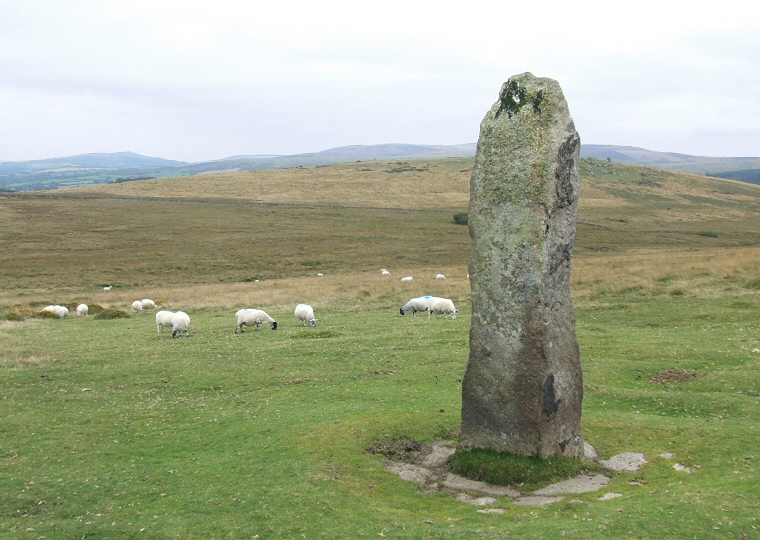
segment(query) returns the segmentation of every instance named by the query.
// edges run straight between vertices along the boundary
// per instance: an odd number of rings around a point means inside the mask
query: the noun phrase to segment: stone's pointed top
[[[564,97],[558,83],[554,79],[536,77],[527,72],[521,75],[514,76],[502,85],[499,94],[499,106],[495,114],[495,118],[499,117],[505,110],[509,119],[518,114],[520,110],[527,106],[537,115],[541,114],[542,103],[549,97],[547,93],[551,91],[551,95],[558,95],[564,103]]]

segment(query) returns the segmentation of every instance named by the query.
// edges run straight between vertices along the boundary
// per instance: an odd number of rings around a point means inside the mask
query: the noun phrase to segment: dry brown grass
[[[133,300],[146,297],[167,300],[166,309],[231,309],[243,306],[285,310],[299,302],[359,309],[368,301],[391,306],[407,296],[434,294],[461,300],[469,297],[469,284],[465,278],[469,246],[468,228],[453,224],[451,209],[461,211],[467,207],[472,159],[366,162],[317,167],[219,174],[94,186],[50,192],[0,196],[0,222],[6,224],[9,234],[0,239],[0,274],[7,287],[0,292],[0,305],[79,302],[128,309]],[[705,294],[756,282],[760,239],[760,186],[661,170],[583,160],[573,283],[577,301],[590,301],[599,294],[637,288],[646,293]],[[382,280],[378,269],[385,264],[394,275]],[[410,286],[397,281],[405,274],[418,278]],[[439,271],[451,278],[443,283],[431,279]],[[110,293],[101,292],[106,283],[116,285]]]
[[[145,289],[148,295],[159,295],[167,301],[160,309],[235,310],[245,307],[269,309],[291,313],[297,303],[309,303],[316,309],[327,307],[349,311],[365,309],[368,303],[390,307],[396,306],[400,298],[406,299],[426,294],[449,297],[459,302],[469,298],[469,283],[466,266],[445,268],[428,268],[402,269],[388,277],[381,276],[379,269],[375,272],[345,273],[286,278],[246,283],[235,283],[168,286],[157,289]],[[112,292],[102,297],[101,304],[117,307],[129,306],[133,300],[130,292]],[[412,283],[400,283],[400,277],[410,274],[416,276]],[[434,280],[435,273],[442,272],[449,277],[445,280]]]
[[[383,208],[446,209],[466,209],[469,197],[469,182],[473,159],[454,158],[437,160],[416,161],[362,162],[305,168],[299,168],[206,174],[193,176],[101,185],[57,190],[61,194],[82,193],[139,197],[218,199],[231,199],[270,203],[365,206]]]
[[[687,295],[697,297],[714,297],[728,290],[750,294],[757,294],[758,270],[760,266],[760,248],[728,248],[606,255],[585,259],[576,260],[574,264],[572,288],[577,302],[591,303],[601,295],[637,290],[646,295],[654,294]]]

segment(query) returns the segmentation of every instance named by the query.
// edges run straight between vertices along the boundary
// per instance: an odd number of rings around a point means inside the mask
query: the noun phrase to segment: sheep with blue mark
[[[400,308],[400,315],[403,316],[408,312],[411,311],[414,317],[418,311],[423,312],[428,311],[431,300],[435,297],[427,296],[413,298]]]

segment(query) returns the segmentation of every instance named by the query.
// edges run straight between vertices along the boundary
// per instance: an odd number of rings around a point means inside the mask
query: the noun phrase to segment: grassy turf
[[[756,294],[725,295],[714,300],[681,297],[641,298],[634,292],[619,296],[619,306],[578,311],[578,331],[583,350],[585,389],[583,433],[605,457],[627,450],[643,451],[650,462],[638,473],[616,475],[608,491],[621,492],[625,498],[601,502],[597,492],[544,508],[520,508],[502,500],[503,516],[486,516],[444,494],[420,495],[415,486],[383,471],[382,457],[367,450],[388,439],[411,439],[426,443],[438,438],[454,438],[458,429],[461,381],[468,352],[469,311],[464,308],[458,321],[399,317],[394,310],[381,309],[352,313],[322,309],[318,329],[300,327],[284,313],[277,313],[282,328],[235,335],[233,313],[208,311],[194,314],[190,337],[177,340],[156,333],[151,314],[118,320],[72,319],[3,323],[3,415],[0,537],[115,538],[148,537],[280,538],[315,537],[489,538],[558,536],[561,532],[588,537],[737,537],[755,534],[760,506],[757,466],[758,353],[760,300]],[[653,383],[648,376],[669,369],[695,370],[698,376],[676,384]],[[692,475],[674,470],[675,462],[694,468]],[[676,453],[672,461],[657,456],[665,451]]]

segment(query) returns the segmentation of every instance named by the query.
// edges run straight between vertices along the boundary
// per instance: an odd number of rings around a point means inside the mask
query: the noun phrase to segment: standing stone
[[[570,287],[571,259],[576,227],[576,211],[580,185],[579,167],[580,140],[558,82],[527,73],[510,78],[501,88],[499,98],[482,121],[470,191],[469,228],[472,244],[469,268],[472,290],[473,313],[470,334],[470,355],[463,383],[462,423],[459,438],[459,450],[484,448],[521,455],[548,457],[554,455],[583,456],[581,428],[582,376]]]

